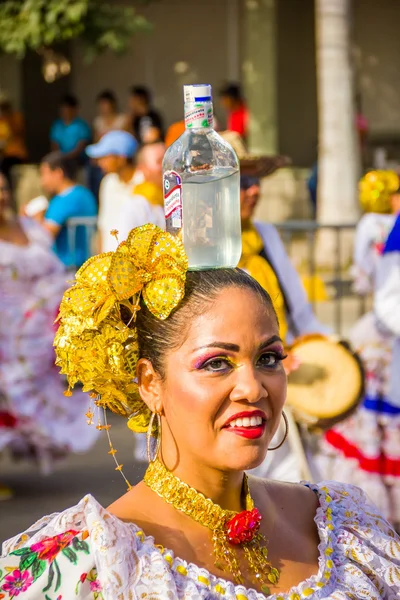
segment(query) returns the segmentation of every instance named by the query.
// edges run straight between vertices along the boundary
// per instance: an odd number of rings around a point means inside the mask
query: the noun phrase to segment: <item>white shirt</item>
[[[118,243],[114,237],[109,234],[112,229],[119,229],[121,211],[123,206],[126,201],[131,201],[133,197],[132,191],[136,185],[143,182],[143,174],[139,171],[135,171],[131,180],[127,182],[123,182],[116,173],[107,174],[103,179],[101,183],[99,195],[99,209],[98,226],[101,236],[101,252],[115,251]],[[119,234],[119,241],[125,239]]]
[[[125,126],[126,122],[126,116],[123,114],[117,114],[114,119],[112,123],[107,123],[103,117],[99,115],[94,119],[93,124],[93,129],[97,137],[100,138],[108,132],[114,130],[123,130]]]
[[[138,227],[147,223],[152,223],[165,230],[165,219],[163,207],[151,205],[144,196],[137,194],[133,194],[123,206],[120,213],[118,226],[117,228],[119,232],[119,240],[122,241],[126,239],[131,229]]]

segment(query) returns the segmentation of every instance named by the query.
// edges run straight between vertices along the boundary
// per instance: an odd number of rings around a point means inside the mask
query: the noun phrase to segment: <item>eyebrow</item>
[[[209,344],[195,349],[194,351],[196,351],[208,348],[221,348],[229,351],[236,352],[240,352],[240,346],[236,344],[229,343],[223,342],[214,342]],[[259,346],[258,350],[261,350],[271,345],[272,343],[277,342],[283,343],[282,339],[278,335],[274,335]]]

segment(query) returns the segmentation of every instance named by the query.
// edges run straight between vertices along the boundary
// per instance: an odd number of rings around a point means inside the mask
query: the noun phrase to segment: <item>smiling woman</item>
[[[268,294],[245,272],[234,269],[187,273],[187,266],[180,242],[151,225],[133,231],[116,252],[93,259],[78,272],[76,285],[68,291],[61,307],[62,322],[57,342],[58,361],[72,385],[79,375],[87,387],[102,395],[97,401],[128,417],[129,426],[136,431],[148,427],[150,463],[143,481],[105,510],[89,495],[75,507],[46,518],[4,545],[5,557],[0,560],[0,591],[7,600],[17,595],[24,600],[47,597],[113,600],[148,597],[175,600],[264,600],[380,598],[393,600],[400,595],[400,544],[394,532],[358,488],[331,482],[322,485],[284,483],[247,476],[245,471],[262,463],[282,417],[286,393],[283,344],[279,337],[277,320]],[[56,549],[50,558],[37,550],[43,547]],[[151,436],[158,440],[152,448]]]

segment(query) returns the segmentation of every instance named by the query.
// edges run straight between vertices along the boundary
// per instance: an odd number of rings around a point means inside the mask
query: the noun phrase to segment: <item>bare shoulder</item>
[[[297,531],[302,530],[306,531],[315,528],[314,520],[319,503],[318,495],[304,484],[293,483],[268,480],[257,478],[250,478],[260,502],[266,506],[272,503],[278,521],[284,520],[286,525],[295,527]],[[260,498],[263,494],[265,501]]]

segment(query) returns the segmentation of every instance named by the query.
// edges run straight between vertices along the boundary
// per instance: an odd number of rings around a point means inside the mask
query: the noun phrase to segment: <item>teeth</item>
[[[262,424],[262,418],[259,416],[252,416],[254,417],[249,417],[239,418],[235,420],[230,422],[229,426],[233,428],[234,427],[254,427],[258,426]]]

